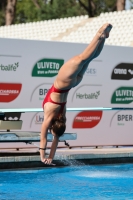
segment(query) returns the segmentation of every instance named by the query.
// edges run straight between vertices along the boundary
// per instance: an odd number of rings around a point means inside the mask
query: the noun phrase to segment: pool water
[[[81,163],[78,163],[76,166],[72,165],[68,167],[56,168],[48,168],[37,170],[28,170],[6,171],[0,171],[0,199],[3,200],[86,200],[90,199],[95,200],[102,200],[106,199],[117,200],[128,200],[133,199],[133,164],[107,165],[88,166]]]

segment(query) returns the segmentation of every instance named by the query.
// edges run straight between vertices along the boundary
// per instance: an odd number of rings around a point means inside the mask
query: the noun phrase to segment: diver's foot
[[[108,23],[105,24],[99,29],[97,33],[100,38],[100,39],[104,39],[109,37],[109,34],[112,28],[112,25]]]

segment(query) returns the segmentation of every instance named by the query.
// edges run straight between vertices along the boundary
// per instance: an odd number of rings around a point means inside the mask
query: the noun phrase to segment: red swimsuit
[[[65,105],[66,103],[67,102],[63,102],[61,103],[55,102],[51,99],[50,95],[52,92],[61,93],[65,93],[69,91],[71,89],[64,90],[56,89],[54,86],[54,84],[49,90],[42,104],[43,110],[44,108],[45,103],[50,102],[54,104],[60,105],[61,106],[60,113],[62,113]]]

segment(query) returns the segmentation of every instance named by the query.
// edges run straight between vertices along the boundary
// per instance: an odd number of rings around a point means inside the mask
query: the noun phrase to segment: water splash
[[[89,166],[88,164],[86,169],[85,166],[86,168],[86,164],[84,162],[74,159],[69,159],[65,157],[67,156],[61,155],[60,154],[59,159],[61,162],[62,163],[64,164],[62,165],[69,166],[69,169],[73,171],[85,171],[83,172],[88,171]]]

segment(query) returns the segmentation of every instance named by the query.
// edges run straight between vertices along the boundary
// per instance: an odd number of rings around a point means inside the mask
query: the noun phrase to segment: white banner
[[[86,48],[87,44],[78,44],[58,42],[34,41],[10,39],[0,39],[0,109],[17,108],[41,108],[43,99],[44,99],[56,76],[60,68],[67,60],[76,55],[79,54]],[[133,107],[133,47],[125,47],[105,46],[100,56],[91,62],[86,71],[82,82],[76,87],[70,90],[68,98],[67,107],[71,108],[76,107]],[[67,112],[67,127],[66,132],[76,132],[79,138],[75,141],[71,141],[71,144],[76,145],[95,145],[130,144],[132,140],[133,118],[133,111],[107,111]],[[23,122],[22,131],[40,131],[41,126],[43,119],[43,113],[26,113],[21,115]]]

